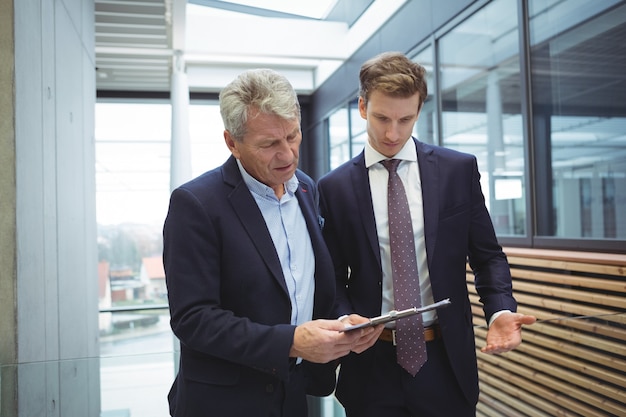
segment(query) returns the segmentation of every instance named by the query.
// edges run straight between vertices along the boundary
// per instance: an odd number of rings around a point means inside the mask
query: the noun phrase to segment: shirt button
[[[272,384],[267,384],[266,387],[266,392],[269,393],[273,393],[274,389],[274,385]]]

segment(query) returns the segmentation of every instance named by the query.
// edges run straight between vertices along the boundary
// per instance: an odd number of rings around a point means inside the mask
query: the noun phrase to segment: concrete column
[[[16,251],[16,224],[15,131],[14,116],[15,112],[14,93],[15,78],[14,63],[14,37],[13,0],[0,0],[0,116],[0,176],[0,336],[0,416],[17,416],[17,403],[9,399],[17,398],[17,371],[14,365],[17,361],[17,330],[15,325],[17,312],[15,302],[17,288]]]
[[[173,190],[180,185],[190,180],[192,176],[189,124],[189,89],[184,59],[182,51],[176,51],[173,58],[171,85],[172,127],[171,144],[170,169],[170,189]],[[174,370],[176,374],[178,372],[180,356],[180,345],[178,339],[173,336]]]
[[[4,416],[96,416],[100,414],[96,224],[95,211],[95,179],[94,108],[95,103],[94,0],[42,0],[36,1],[0,0],[0,63],[0,104],[2,112],[1,149],[0,212],[1,216],[0,285],[0,358],[2,367],[0,412]]]
[[[170,177],[170,186],[171,190],[191,179],[192,174],[191,159],[189,124],[189,89],[183,53],[177,50],[173,58],[171,85],[172,127],[171,144]]]

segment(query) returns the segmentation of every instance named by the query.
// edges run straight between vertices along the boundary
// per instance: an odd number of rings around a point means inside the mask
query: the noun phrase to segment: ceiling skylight
[[[297,0],[234,0],[232,1],[221,0],[217,1],[212,1],[214,7],[219,7],[218,3],[228,3],[223,6],[233,5],[244,6],[252,8],[272,11],[294,15],[317,19],[321,19],[325,18],[337,2],[337,0],[309,0],[305,1]],[[196,3],[204,3],[201,1],[196,1]]]

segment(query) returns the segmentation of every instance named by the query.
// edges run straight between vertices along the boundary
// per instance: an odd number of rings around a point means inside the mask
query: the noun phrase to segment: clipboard
[[[417,314],[447,306],[452,303],[448,297],[438,302],[419,308],[415,307],[399,311],[393,310],[388,313],[387,314],[372,318],[367,322],[349,326],[339,331],[340,332],[346,332],[362,328],[370,327],[390,322]]]

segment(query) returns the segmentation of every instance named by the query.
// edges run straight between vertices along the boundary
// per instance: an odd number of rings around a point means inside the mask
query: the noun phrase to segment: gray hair
[[[292,120],[297,119],[300,123],[301,117],[300,107],[297,96],[292,86],[285,77],[270,69],[253,69],[241,74],[224,88],[219,95],[220,107],[220,112],[223,120],[224,126],[236,140],[241,141],[246,133],[246,124],[251,110],[257,110],[264,114],[276,115],[286,120]]]

